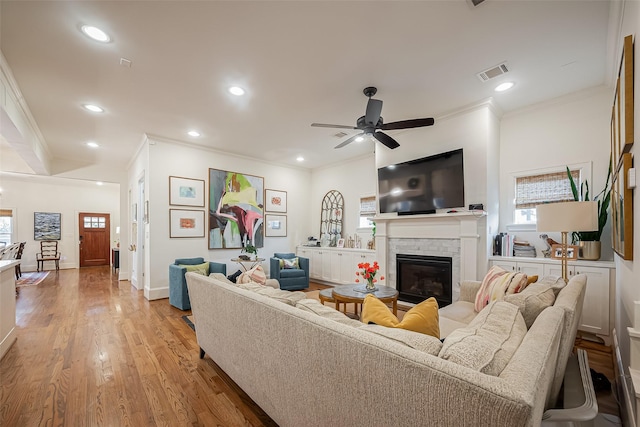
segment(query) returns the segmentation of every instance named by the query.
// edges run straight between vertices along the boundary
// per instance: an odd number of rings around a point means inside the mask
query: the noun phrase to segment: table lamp
[[[549,203],[536,206],[537,227],[537,231],[546,232],[561,232],[562,238],[561,244],[562,248],[561,260],[562,264],[562,277],[567,283],[567,235],[569,231],[597,231],[598,225],[597,202],[593,201],[576,202],[571,202]]]

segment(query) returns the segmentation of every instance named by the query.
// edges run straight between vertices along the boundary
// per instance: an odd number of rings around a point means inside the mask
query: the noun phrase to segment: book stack
[[[527,241],[515,241],[513,245],[514,255],[516,257],[536,257],[536,251],[535,246],[530,245]]]

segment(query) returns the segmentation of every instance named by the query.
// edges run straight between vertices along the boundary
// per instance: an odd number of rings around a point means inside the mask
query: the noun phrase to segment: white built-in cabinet
[[[587,332],[595,334],[604,339],[606,343],[610,344],[611,329],[614,321],[615,299],[615,263],[608,261],[589,261],[577,260],[568,262],[568,268],[567,273],[570,278],[577,274],[585,274],[587,278],[587,286],[583,306],[582,315],[578,329]],[[541,278],[548,275],[562,276],[560,260],[544,258],[490,257],[490,264],[499,266],[507,270],[522,272],[528,275],[537,275]]]
[[[309,258],[310,262],[310,278],[333,284],[347,284],[354,283],[356,278],[357,264],[365,262],[373,263],[375,258],[375,251],[371,250],[344,248],[322,247],[312,247],[298,246],[296,252],[298,256]]]

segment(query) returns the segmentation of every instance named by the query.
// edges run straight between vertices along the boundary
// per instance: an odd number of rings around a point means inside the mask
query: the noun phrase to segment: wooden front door
[[[80,267],[110,265],[110,215],[99,213],[79,213],[79,251]]]

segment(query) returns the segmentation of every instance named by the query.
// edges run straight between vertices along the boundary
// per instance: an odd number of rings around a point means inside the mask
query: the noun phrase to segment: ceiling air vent
[[[341,131],[341,132],[336,133],[334,136],[337,138],[342,138],[348,135],[347,133]]]
[[[496,66],[492,67],[477,74],[479,79],[484,82],[497,77],[506,73],[509,72],[506,62],[504,62]]]

